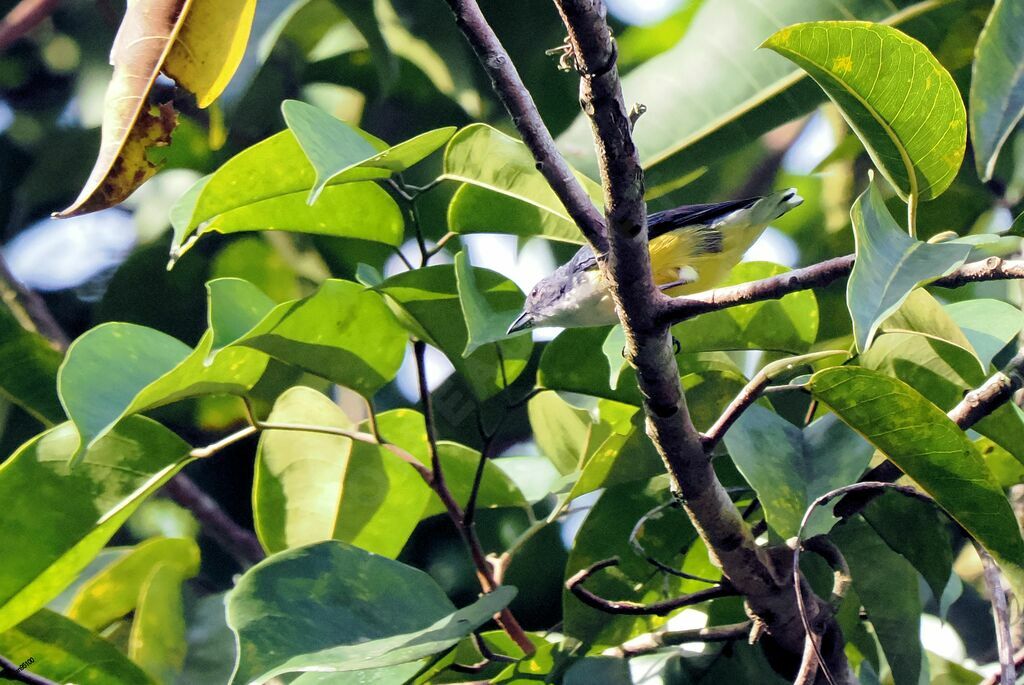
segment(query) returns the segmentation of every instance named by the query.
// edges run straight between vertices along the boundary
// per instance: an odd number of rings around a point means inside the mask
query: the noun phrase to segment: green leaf
[[[286,100],[281,104],[285,120],[316,172],[316,179],[309,196],[309,204],[313,204],[327,185],[341,183],[352,177],[356,181],[379,169],[381,179],[406,170],[444,145],[456,131],[456,127],[446,127],[427,132],[390,148],[376,141],[368,139],[368,134],[350,126],[321,109],[300,101]]]
[[[394,377],[403,360],[406,341],[404,332],[379,294],[353,282],[337,279],[328,279],[309,297],[277,305],[249,330],[233,341],[228,348],[218,354],[216,359],[240,346],[259,350],[282,361],[354,390],[367,397],[371,396]],[[233,336],[218,329],[215,333],[218,340],[228,340]]]
[[[942,411],[904,383],[867,369],[852,367],[834,367],[818,372],[812,377],[809,387],[817,398],[832,409],[845,423],[868,439],[926,492],[996,559],[1016,593],[1024,588],[1024,542],[1011,509],[999,485],[974,445]]]
[[[235,658],[235,637],[227,626],[225,612],[225,593],[219,593],[202,597],[192,605],[188,613],[187,648],[186,660],[182,671],[174,685],[191,685],[195,683],[225,683],[229,680]]]
[[[575,243],[584,243],[583,237],[560,201],[537,169],[535,160],[524,144],[484,124],[473,124],[462,129],[450,139],[444,155],[444,178],[464,183],[454,195],[448,209],[449,230],[459,233],[507,233],[523,236],[542,236],[557,240]],[[600,185],[576,172],[577,178],[596,205],[600,207],[603,203]]]
[[[163,562],[156,565],[143,581],[129,638],[128,656],[160,682],[171,683],[184,667],[187,649],[185,620],[182,596],[182,584],[185,578],[180,567],[172,563]]]
[[[446,483],[454,498],[461,505],[465,505],[469,497],[480,456],[478,451],[460,444],[448,441],[438,441],[438,451]],[[528,504],[523,494],[512,480],[498,465],[492,458],[485,463],[477,500],[477,508],[521,507],[525,508]],[[431,498],[420,517],[425,518],[443,513],[447,510],[436,495]]]
[[[681,349],[686,352],[747,349],[771,350],[796,354],[805,353],[816,340],[819,321],[818,305],[814,292],[807,290],[790,294],[780,299],[745,305],[706,314],[672,327],[672,334],[680,343]],[[789,271],[786,267],[766,262],[744,262],[734,267],[728,279],[721,286],[732,285],[774,276]]]
[[[233,685],[262,683],[279,675],[306,671],[347,672],[406,663],[447,650],[486,622],[516,595],[513,587],[501,587],[467,607],[457,611],[442,590],[425,572],[336,541],[328,541],[276,554],[246,572],[228,596],[228,622],[238,640],[239,656],[231,681]]]
[[[871,348],[859,360],[865,368],[881,371],[905,382],[927,398],[932,403],[944,411],[952,409],[963,397],[966,392],[983,384],[988,374],[980,369],[975,358],[963,349],[940,340],[906,333],[888,333],[879,337]],[[1004,403],[971,427],[991,439],[1024,462],[1024,413],[1014,403]]]
[[[876,183],[872,181],[866,191],[857,199],[851,211],[855,237],[857,258],[847,285],[847,302],[852,318],[857,347],[861,351],[866,350],[874,337],[880,323],[898,308],[913,290],[921,285],[948,274],[964,263],[970,251],[969,246],[953,244],[928,244],[910,237],[900,229],[887,210]]]
[[[194,351],[178,340],[159,331],[129,323],[106,323],[89,330],[72,344],[59,371],[58,390],[69,417],[78,429],[81,439],[80,453],[106,434],[124,417],[185,398],[207,394],[243,394],[258,381],[267,364],[267,356],[240,349],[225,350],[207,367],[214,338],[212,333],[205,334]]]
[[[1024,115],[1024,71],[1020,68],[1024,60],[1024,42],[1020,38],[1020,28],[1024,23],[1024,6],[1012,0],[996,0],[977,44],[969,97],[971,138],[979,176],[985,181],[992,179],[1000,150]]]
[[[566,329],[544,347],[538,371],[537,386],[605,398],[639,406],[642,400],[637,385],[634,370],[628,367],[622,368],[609,350],[605,352],[605,344],[609,337],[609,327]],[[614,375],[617,382],[613,389],[610,383],[613,369],[606,364],[606,360],[616,368]],[[588,364],[579,362],[588,359]],[[616,354],[621,355],[621,347]]]
[[[870,461],[874,448],[832,415],[823,416],[802,430],[775,413],[756,404],[745,411],[725,435],[724,442],[736,467],[757,493],[769,525],[783,540],[797,535],[803,515],[814,499],[827,492],[856,481]],[[805,537],[827,532],[835,522],[831,506],[818,508],[805,529]]]
[[[521,310],[521,306],[517,308],[496,312],[478,288],[476,281],[476,274],[465,251],[460,251],[454,258],[455,272],[461,308],[466,325],[468,337],[467,344],[462,356],[466,358],[482,346],[500,341],[509,337],[506,332]]]
[[[340,540],[383,556],[394,557],[399,554],[421,517],[431,491],[412,467],[387,449],[345,437],[320,433],[284,430],[265,430],[260,438],[253,489],[253,508],[256,531],[263,546],[271,553],[324,540]],[[268,419],[271,423],[312,425],[357,430],[344,412],[326,396],[310,388],[296,386],[281,395]]]
[[[919,636],[922,607],[918,587],[917,573],[909,562],[891,550],[871,528],[859,519],[851,519],[837,527],[831,535],[849,564],[854,587],[863,605],[891,669],[895,685],[917,685],[922,661],[922,648]]]
[[[154,538],[141,543],[94,576],[79,589],[65,615],[88,628],[97,632],[125,616],[136,608],[143,586],[157,566],[168,564],[182,578],[190,578],[198,574],[200,558],[199,548],[193,540],[181,538]]]
[[[323,190],[314,208],[306,205],[306,197],[316,182],[316,173],[292,132],[283,131],[243,151],[224,164],[213,174],[199,180],[171,209],[171,218],[174,229],[172,255],[179,256],[187,247],[184,242],[194,233],[201,235],[213,231],[224,233],[252,230],[286,230],[368,240],[396,246],[401,244],[404,226],[401,210],[390,196],[375,183],[354,181],[386,177],[391,173],[381,168],[362,167],[349,171],[338,183]]]
[[[691,172],[744,147],[754,138],[813,110],[825,98],[821,90],[788,60],[755,48],[774,32],[794,23],[819,20],[857,19],[902,25],[914,16],[939,14],[942,5],[922,6],[914,0],[844,0],[840,3],[802,0],[748,0],[740,7],[732,0],[705,0],[680,41],[672,48],[637,67],[623,78],[623,89],[630,102],[643,102],[649,109],[632,133],[644,165],[647,188],[670,184]],[[558,140],[559,147],[572,163],[587,173],[596,174],[598,169],[589,118],[581,114]],[[950,16],[965,12],[960,4],[950,9]],[[943,40],[949,33],[945,29],[937,34]]]
[[[528,416],[533,437],[541,454],[547,458],[562,475],[569,474],[576,470],[581,464],[592,423],[590,416],[587,411],[574,407],[553,392],[542,392],[531,398],[527,404]]]
[[[949,304],[944,307],[949,315],[961,329],[971,344],[984,370],[988,370],[995,356],[1019,334],[1024,325],[1024,312],[1009,303],[992,299],[974,299]]]
[[[9,513],[0,519],[0,548],[18,551],[4,558],[4,572],[0,576],[0,632],[31,615],[70,584],[144,499],[170,479],[188,459],[189,446],[159,424],[141,417],[131,417],[88,450],[79,466],[71,470],[68,462],[77,447],[78,434],[69,421],[40,435],[19,448],[0,468],[0,498]]]
[[[905,200],[912,197],[928,200],[937,197],[951,184],[961,165],[966,147],[966,110],[953,78],[923,44],[892,27],[866,22],[804,22],[782,29],[767,40],[763,45],[791,60],[809,73],[836,104],[847,121],[860,138],[878,169]]]
[[[476,349],[467,357],[462,356],[469,346],[469,333],[464,319],[456,274],[453,265],[439,265],[401,273],[386,280],[380,289],[394,305],[401,320],[413,335],[440,349],[470,386],[478,399],[484,400],[496,394],[513,382],[525,368],[533,347],[532,338],[527,335],[514,337]],[[508,279],[492,271],[473,267],[476,289],[492,311],[509,311],[521,308],[524,298],[518,287]]]
[[[47,426],[64,420],[64,412],[56,392],[56,375],[62,356],[42,336],[24,329],[7,306],[0,306],[0,395],[22,408]]]
[[[0,633],[0,653],[18,664],[34,659],[27,667],[32,673],[60,683],[72,682],[93,685],[157,685],[154,681],[115,646],[87,629],[58,614],[44,609],[27,618],[15,627]]]
[[[862,512],[863,517],[892,550],[898,553],[911,563],[927,582],[936,600],[941,600],[952,571],[953,557],[950,537],[946,528],[947,522],[931,504],[894,492],[888,492],[870,502]]]

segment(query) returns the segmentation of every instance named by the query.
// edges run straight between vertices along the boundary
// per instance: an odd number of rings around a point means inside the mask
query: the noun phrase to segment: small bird
[[[654,280],[658,287],[669,295],[676,296],[708,290],[723,280],[768,224],[804,202],[794,189],[790,188],[770,195],[720,203],[689,205],[651,214],[648,218],[649,251]],[[568,262],[540,281],[528,294],[523,310],[507,330],[509,334],[540,326],[578,327],[601,326],[619,322],[613,301],[601,274],[596,257],[589,246],[585,246]]]

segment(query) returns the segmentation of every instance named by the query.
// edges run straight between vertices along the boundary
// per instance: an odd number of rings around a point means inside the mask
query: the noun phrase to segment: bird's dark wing
[[[670,231],[684,226],[709,224],[722,217],[737,210],[749,208],[762,197],[754,197],[719,203],[685,205],[672,209],[650,214],[648,218],[648,238],[653,239]]]
[[[648,218],[648,236],[649,240],[681,227],[708,224],[734,211],[750,207],[763,197],[748,198],[717,203],[686,205],[650,214]],[[597,260],[589,246],[583,246],[570,261],[572,272],[589,270],[597,267]]]

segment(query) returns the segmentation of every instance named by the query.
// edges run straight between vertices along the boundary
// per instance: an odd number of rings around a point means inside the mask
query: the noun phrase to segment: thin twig
[[[0,23],[0,51],[4,50],[29,32],[54,12],[60,0],[23,0],[9,11]]]
[[[694,642],[727,642],[748,638],[752,625],[751,620],[740,623],[685,630],[672,630],[657,631],[636,636],[618,646],[605,649],[602,655],[620,658],[629,658],[650,653],[665,647]]]
[[[704,450],[709,453],[714,450],[718,443],[729,429],[750,406],[754,404],[769,384],[770,379],[763,368],[753,377],[722,413],[715,422],[702,437]]]
[[[635,524],[629,536],[629,543],[636,553],[653,566],[663,572],[673,576],[714,585],[718,584],[721,580],[714,580],[688,573],[665,564],[648,553],[639,540],[639,536],[649,519],[667,508],[680,506],[675,499],[657,506],[644,514]]]
[[[244,566],[255,564],[265,558],[266,554],[255,535],[249,530],[240,526],[224,512],[222,508],[184,473],[179,473],[163,487],[173,501],[192,512],[203,527],[203,531],[229,552]]]
[[[57,351],[65,352],[70,342],[63,329],[55,319],[42,297],[22,284],[11,271],[5,259],[0,254],[0,296],[7,305],[23,327],[39,334],[48,340]]]
[[[207,458],[215,454],[229,446],[250,437],[258,432],[258,426],[249,425],[222,438],[206,446],[193,448],[188,455],[195,459],[200,459]]]
[[[1010,620],[1008,604],[999,569],[990,554],[975,542],[975,548],[982,562],[984,582],[989,593],[995,629],[1001,676],[1003,682],[1016,683],[1016,670],[1013,655],[1013,648],[1010,627]]]
[[[1006,682],[1003,678],[1001,672],[996,672],[991,675],[980,683],[979,685],[999,685]],[[1014,669],[1017,670],[1024,668],[1024,648],[1020,648],[1017,652],[1014,653],[1013,660]],[[1014,681],[1010,680],[1011,685]]]
[[[647,604],[642,604],[630,601],[610,600],[598,596],[584,587],[583,583],[599,571],[619,564],[617,557],[597,562],[573,575],[564,586],[582,602],[605,613],[623,615],[657,615],[662,616],[684,607],[722,597],[735,596],[739,593],[726,582],[716,586],[671,599]]]

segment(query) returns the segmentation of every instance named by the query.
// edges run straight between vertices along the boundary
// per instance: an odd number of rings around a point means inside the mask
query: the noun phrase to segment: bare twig
[[[56,682],[36,674],[0,655],[0,679],[24,683],[28,685],[58,685]]]
[[[1010,620],[1006,594],[1002,582],[1000,572],[989,552],[976,543],[975,548],[981,560],[983,568],[983,578],[990,597],[992,607],[1002,682],[1016,683],[1016,668],[1012,652],[1013,648],[1010,627]]]
[[[0,51],[4,50],[29,32],[54,12],[60,0],[23,0],[9,11],[0,23]]]
[[[724,436],[727,431],[750,406],[755,403],[768,385],[771,380],[763,368],[753,377],[722,413],[715,422],[702,437],[703,445],[706,452],[710,453]]]
[[[21,325],[27,329],[38,333],[49,341],[54,348],[62,352],[66,351],[70,341],[63,329],[55,319],[41,296],[25,286],[14,276],[2,255],[0,255],[0,296],[18,320]]]
[[[445,483],[443,471],[436,442],[436,426],[431,397],[427,383],[424,355],[426,344],[418,340],[413,343],[419,388],[424,409],[429,452],[431,460],[431,477],[428,483],[442,501],[450,518],[456,527],[468,549],[481,587],[486,594],[497,588],[499,584],[495,577],[495,570],[485,554],[474,527],[470,525],[465,525],[465,514]],[[532,654],[536,649],[509,609],[505,608],[495,618],[496,622],[527,655]]]
[[[266,554],[256,537],[251,531],[240,526],[226,514],[219,505],[184,473],[179,473],[165,485],[164,489],[173,501],[191,511],[203,527],[203,531],[220,544],[245,566],[257,563],[265,558]]]
[[[511,59],[485,18],[475,0],[446,0],[455,16],[456,23],[468,41],[491,80],[493,88],[509,113],[524,142],[537,161],[537,166],[570,215],[599,256],[607,252],[607,245],[603,218],[557,149],[554,141],[543,121],[530,93],[523,83]]]
[[[671,631],[667,630],[641,634],[617,646],[603,650],[602,655],[620,658],[629,658],[653,652],[665,647],[674,646],[694,642],[727,642],[748,638],[753,622],[747,621],[730,625],[714,626],[695,629]]]
[[[656,568],[667,574],[682,578],[715,585],[720,581],[694,575],[672,567],[653,557],[639,541],[639,535],[649,519],[669,507],[678,507],[678,502],[673,500],[666,503],[661,504],[644,514],[633,527],[629,537],[629,543],[636,553]]]
[[[605,613],[624,615],[665,615],[679,609],[713,599],[740,594],[726,582],[716,586],[672,599],[645,604],[628,601],[603,599],[584,587],[583,583],[599,571],[610,567],[617,566],[619,561],[616,557],[600,561],[576,573],[566,582],[565,587],[582,602]]]
[[[662,301],[659,312],[661,320],[668,323],[678,323],[700,314],[771,299],[777,299],[794,292],[826,286],[850,274],[854,261],[854,255],[846,255],[780,274],[772,277]],[[1004,260],[995,256],[984,260],[967,264],[945,277],[933,281],[931,285],[953,288],[980,281],[1020,279],[1024,278],[1024,260]]]

